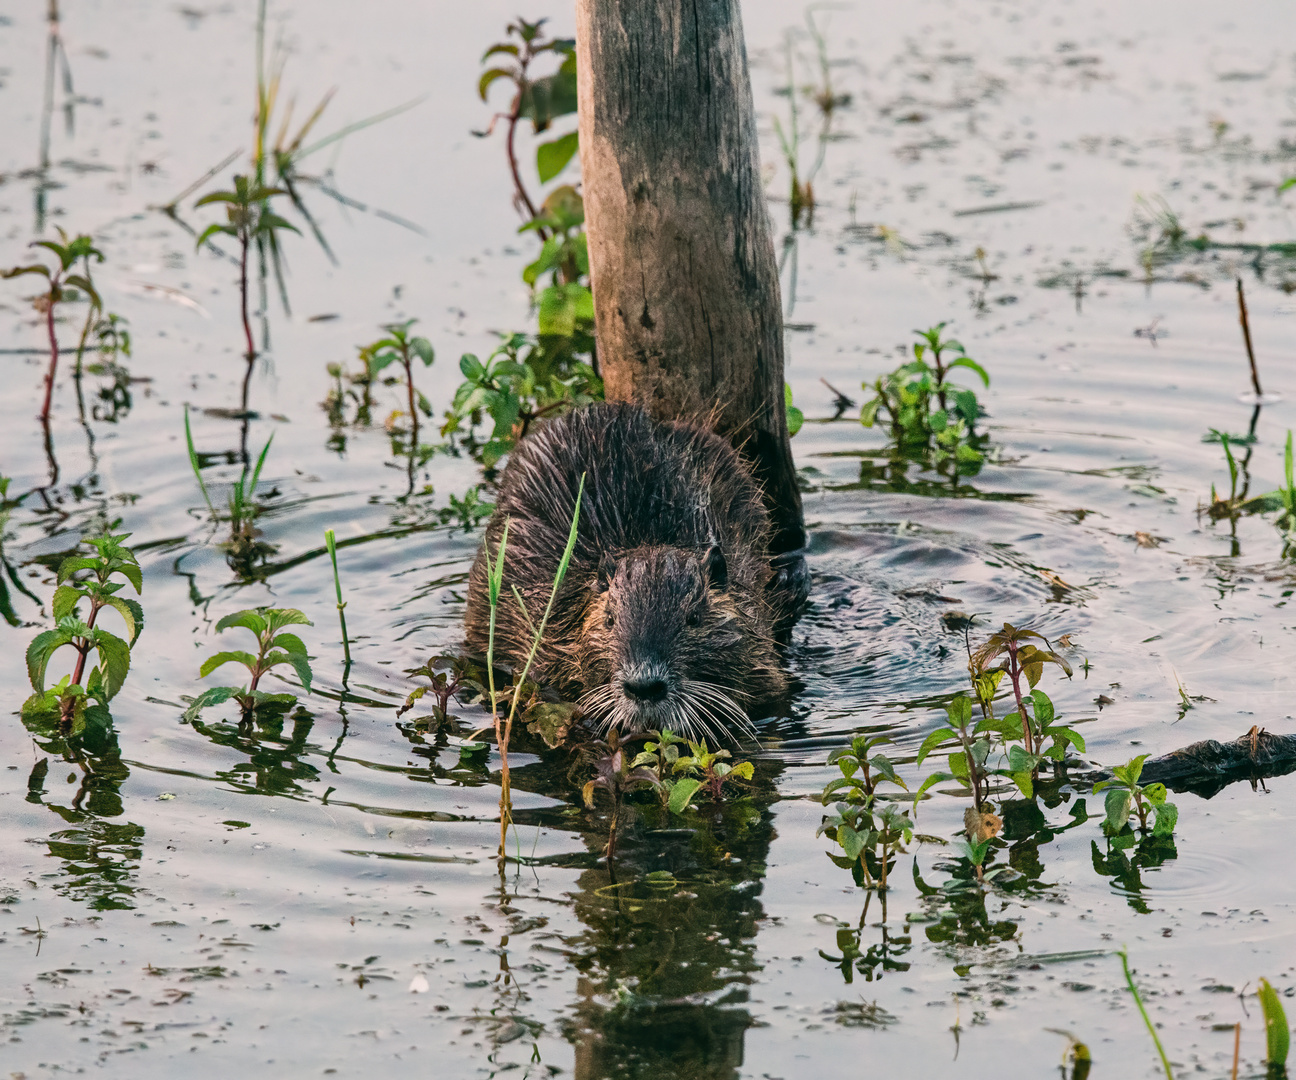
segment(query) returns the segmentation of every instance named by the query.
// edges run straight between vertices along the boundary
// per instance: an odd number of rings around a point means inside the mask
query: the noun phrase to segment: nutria
[[[653,421],[642,408],[627,404],[601,404],[578,410],[547,423],[520,441],[505,468],[484,543],[495,553],[506,519],[508,527],[502,594],[496,619],[495,660],[518,669],[524,664],[566,543],[582,474],[585,482],[573,557],[531,672],[534,678],[580,704],[583,715],[602,730],[638,731],[664,728],[717,742],[752,728],[748,715],[787,689],[772,634],[780,597],[769,588],[773,575],[767,553],[770,524],[757,483],[728,441],[695,423]],[[469,649],[482,656],[487,648],[489,616],[484,555],[480,552],[470,574],[466,627]],[[515,585],[526,602],[530,622],[524,617],[510,589]]]

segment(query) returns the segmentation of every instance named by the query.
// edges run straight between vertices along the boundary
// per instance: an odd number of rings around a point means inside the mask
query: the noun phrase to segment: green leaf
[[[241,663],[251,671],[256,667],[257,658],[247,651],[225,651],[210,656],[201,665],[199,677],[205,677],[218,668],[229,662]]]
[[[33,689],[38,693],[43,692],[46,671],[50,658],[57,649],[73,642],[73,635],[61,629],[56,629],[43,632],[37,635],[30,644],[26,653],[26,659],[30,683]]]
[[[1261,978],[1259,988],[1257,992],[1265,1022],[1267,1046],[1267,1062],[1270,1074],[1285,1068],[1290,1046],[1290,1032],[1279,994],[1267,979]]]
[[[1025,799],[1033,799],[1033,784],[1032,773],[1029,771],[1017,771],[1011,773],[1011,778],[1022,794]]]
[[[1118,787],[1112,787],[1107,792],[1105,800],[1105,809],[1106,815],[1103,828],[1111,832],[1116,832],[1123,828],[1129,819],[1133,797],[1133,793],[1129,789]]]
[[[482,101],[487,101],[489,88],[493,82],[500,78],[512,78],[513,73],[509,69],[499,68],[493,68],[482,73],[478,86],[479,95]],[[495,51],[501,51],[505,46],[499,46]]]
[[[100,562],[98,558],[90,556],[79,556],[73,555],[63,560],[60,564],[57,574],[57,582],[61,584],[69,579],[72,574],[84,570],[91,570],[98,569]]]
[[[883,755],[875,755],[869,762],[876,773],[905,790],[909,790],[903,779],[898,776],[891,761]]]
[[[574,131],[546,143],[540,144],[537,148],[537,169],[541,184],[547,183],[561,172],[578,150],[578,133]]]
[[[1167,796],[1167,789],[1163,783],[1157,782],[1148,785],[1142,788],[1142,795],[1146,799],[1154,806],[1160,806],[1166,802]]]
[[[273,634],[283,627],[293,625],[300,625],[313,626],[313,624],[299,609],[268,609],[264,610],[269,631]]]
[[[1034,708],[1034,717],[1039,727],[1047,727],[1053,720],[1055,716],[1055,709],[1050,699],[1043,691],[1033,690],[1031,694]]]
[[[264,633],[267,628],[266,620],[254,609],[246,609],[226,616],[219,620],[216,625],[216,631],[220,632],[232,627],[242,627],[250,630],[259,637]]]
[[[57,588],[52,601],[52,613],[56,622],[66,616],[74,614],[77,604],[83,597],[83,592],[71,585],[62,585]]]
[[[1173,803],[1163,802],[1155,807],[1155,820],[1152,832],[1154,836],[1161,837],[1172,835],[1176,826],[1178,814],[1177,808]]]
[[[960,751],[949,756],[948,761],[950,771],[955,778],[966,781],[970,778],[970,772],[966,751]]]
[[[923,781],[915,793],[914,800],[915,809],[920,798],[928,789],[937,783],[955,779],[959,779],[950,773],[938,772],[929,775]]]
[[[197,719],[202,709],[208,706],[222,703],[244,692],[241,688],[222,686],[207,689],[194,699],[182,715],[182,721],[191,722]]]
[[[310,663],[304,651],[288,653],[288,658],[295,670],[304,689],[308,695],[311,691],[312,675]]]
[[[134,621],[134,627],[133,636],[129,643],[132,647],[138,639],[144,627],[144,614],[142,606],[139,602],[128,598],[121,598],[120,602],[126,606],[130,611]]]
[[[125,641],[108,632],[96,627],[93,632],[92,640],[99,653],[103,670],[106,697],[110,699],[119,692],[127,676],[130,666],[130,647]]]
[[[960,695],[953,700],[947,707],[947,712],[952,727],[961,728],[970,722],[972,713],[972,702],[970,698]]]
[[[435,357],[434,349],[429,341],[423,337],[415,337],[410,340],[410,351],[424,363],[425,367],[433,364]]]
[[[984,386],[988,388],[990,384],[990,378],[983,366],[966,356],[961,356],[946,365],[946,374],[957,368],[964,368],[972,370],[982,381]]]
[[[668,808],[671,813],[679,814],[684,811],[702,785],[701,781],[694,778],[685,777],[675,782],[669,797]]]
[[[110,607],[119,613],[126,625],[128,643],[133,644],[137,639],[142,628],[142,607],[136,602],[114,596],[103,598],[104,607]],[[137,624],[137,614],[140,618]]]
[[[1070,727],[1063,726],[1047,727],[1043,734],[1047,737],[1052,737],[1060,743],[1064,741],[1069,743],[1079,752],[1083,754],[1086,750],[1086,744],[1082,735]]]
[[[214,235],[219,234],[227,235],[237,238],[238,232],[235,226],[216,223],[212,223],[198,237],[194,248],[199,249]]]
[[[1007,757],[1009,770],[1014,773],[1031,773],[1037,768],[1041,761],[1041,756],[1027,753],[1022,746],[1015,744],[1008,747]]]
[[[752,762],[748,761],[746,762],[741,762],[733,766],[730,775],[736,778],[751,781],[754,776],[754,766]]]
[[[1129,761],[1125,767],[1128,780],[1131,786],[1137,785],[1143,768],[1143,764],[1150,755],[1148,754],[1142,754]]]
[[[847,858],[853,862],[858,859],[865,848],[867,839],[867,835],[858,831],[845,823],[837,827],[837,841],[842,847]]]
[[[283,632],[276,635],[267,645],[267,649],[280,648],[290,655],[295,654],[307,655],[306,647],[298,636],[289,632]]]

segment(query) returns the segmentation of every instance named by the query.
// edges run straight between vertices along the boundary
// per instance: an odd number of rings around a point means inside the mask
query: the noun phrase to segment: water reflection
[[[78,735],[59,736],[56,723],[24,719],[38,749],[50,756],[39,759],[29,776],[27,802],[46,806],[68,826],[54,831],[48,841],[49,854],[62,863],[63,876],[53,882],[54,891],[97,910],[134,908],[135,880],[142,852],[144,828],[133,823],[106,820],[123,816],[124,809],[120,791],[130,772],[121,759],[116,732],[106,710],[95,707],[87,709],[85,729]],[[59,788],[63,764],[69,767],[66,786]],[[74,785],[70,800],[59,797]]]
[[[743,1064],[744,1034],[754,1021],[746,1006],[749,986],[759,968],[753,952],[757,927],[764,914],[759,898],[769,846],[774,837],[771,814],[750,802],[737,801],[689,815],[689,828],[672,828],[660,806],[640,806],[620,818],[617,862],[611,867],[604,863],[582,874],[575,912],[588,929],[570,943],[577,951],[578,1005],[567,1035],[576,1044],[576,1077],[586,1080],[612,1075],[631,1077],[732,1078]],[[607,836],[596,833],[585,838],[592,851],[602,850]]]
[[[1125,896],[1130,907],[1140,914],[1149,914],[1151,909],[1143,897],[1144,884],[1141,871],[1160,867],[1179,856],[1172,836],[1161,837],[1150,835],[1140,838],[1127,828],[1125,832],[1106,839],[1106,850],[1101,849],[1097,841],[1091,842],[1091,853],[1094,870],[1101,876],[1111,878],[1115,889]]]
[[[304,759],[322,752],[319,746],[308,741],[314,724],[314,716],[299,707],[291,718],[259,709],[255,721],[241,724],[193,722],[192,728],[216,745],[225,747],[245,756],[248,760],[216,772],[214,776],[224,781],[234,790],[251,794],[303,797],[308,794],[306,786],[320,780],[320,770]],[[292,727],[286,736],[285,729],[290,721]]]

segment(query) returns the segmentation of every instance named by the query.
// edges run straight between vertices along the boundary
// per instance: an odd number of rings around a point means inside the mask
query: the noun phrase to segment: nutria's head
[[[748,696],[742,689],[751,679],[753,652],[747,620],[742,618],[720,547],[697,552],[670,547],[647,547],[603,558],[594,581],[581,636],[582,682],[591,688],[581,700],[582,709],[604,730],[614,727],[624,732],[665,728],[695,738],[707,736],[713,744],[734,741],[739,732],[751,732],[751,724],[743,705]]]

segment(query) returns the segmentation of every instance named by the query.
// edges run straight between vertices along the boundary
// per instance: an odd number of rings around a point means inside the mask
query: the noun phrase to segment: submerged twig
[[[1238,276],[1236,283],[1240,325],[1242,329],[1245,346],[1249,362],[1252,382],[1254,391],[1257,398],[1263,397],[1252,341],[1242,279]]]

